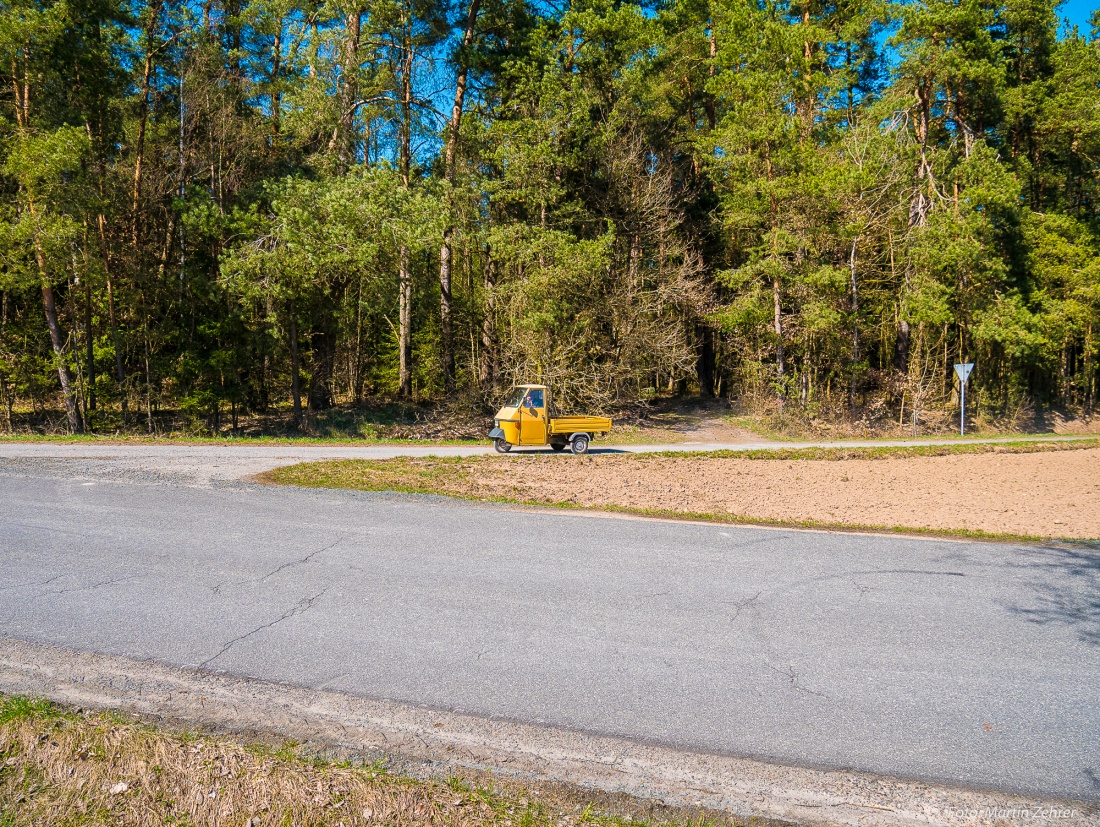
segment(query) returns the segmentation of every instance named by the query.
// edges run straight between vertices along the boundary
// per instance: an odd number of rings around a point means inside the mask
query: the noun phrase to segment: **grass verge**
[[[111,713],[74,710],[28,698],[0,696],[0,823],[3,827],[121,825],[136,827],[242,825],[257,827],[304,825],[338,827],[421,825],[467,827],[543,827],[657,825],[729,825],[765,822],[734,821],[714,814],[645,819],[601,809],[599,801],[572,790],[538,789],[483,773],[419,780],[387,768],[384,762],[357,764],[320,758],[293,742],[257,744],[222,735],[170,730]]]
[[[855,446],[811,447],[735,450],[720,450],[690,453],[694,457],[727,458],[782,461],[805,460],[827,461],[900,459],[970,454],[1003,453],[1031,453],[1085,449],[1100,446],[1100,439],[1087,437],[1061,441],[1041,440],[1009,440],[986,443],[938,444],[910,446]],[[667,457],[682,457],[686,454],[680,451],[653,452],[646,456]]]
[[[610,504],[592,505],[563,500],[553,496],[527,496],[514,485],[501,485],[501,468],[513,471],[520,480],[527,474],[532,476],[552,474],[555,463],[577,461],[569,455],[528,454],[502,458],[497,456],[400,458],[377,460],[339,460],[296,464],[257,475],[258,482],[292,486],[439,495],[483,502],[632,514],[649,517],[734,524],[899,534],[1019,542],[1035,542],[1061,538],[964,528],[943,528],[810,519],[784,520],[724,512],[695,511],[688,508],[655,508]],[[628,463],[642,467],[672,459],[704,462],[708,459],[732,459],[762,461],[838,461],[902,459],[970,454],[1010,454],[1066,451],[1097,447],[1098,439],[1087,439],[1071,442],[1026,441],[991,444],[931,445],[900,447],[883,446],[856,448],[810,448],[694,453],[669,452],[596,456],[586,459],[591,462]]]

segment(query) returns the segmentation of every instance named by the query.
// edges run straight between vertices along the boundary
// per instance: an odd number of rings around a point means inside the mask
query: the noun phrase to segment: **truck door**
[[[545,390],[532,388],[528,392],[523,404],[519,411],[520,435],[520,445],[546,445],[547,433],[547,425],[546,394]]]

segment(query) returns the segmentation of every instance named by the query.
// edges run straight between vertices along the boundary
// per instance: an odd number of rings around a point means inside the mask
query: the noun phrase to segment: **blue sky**
[[[1100,5],[1100,0],[1066,0],[1059,10],[1059,17],[1068,18],[1071,24],[1077,25],[1082,35],[1088,36],[1090,29],[1088,19],[1093,11]]]

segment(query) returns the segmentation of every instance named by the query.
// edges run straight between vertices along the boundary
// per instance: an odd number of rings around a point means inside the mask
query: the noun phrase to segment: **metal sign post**
[[[965,435],[965,407],[966,389],[969,376],[974,366],[974,363],[954,364],[954,369],[960,380],[960,435]]]

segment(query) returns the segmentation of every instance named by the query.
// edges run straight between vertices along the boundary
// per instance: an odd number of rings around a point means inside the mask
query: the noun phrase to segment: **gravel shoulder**
[[[973,533],[997,536],[1083,540],[1100,538],[1100,447],[1037,443],[912,449],[849,449],[697,455],[604,455],[584,457],[538,455],[454,458],[401,458],[379,461],[344,461],[293,466],[260,475],[262,481],[305,486],[436,493],[466,498],[772,523]]]

